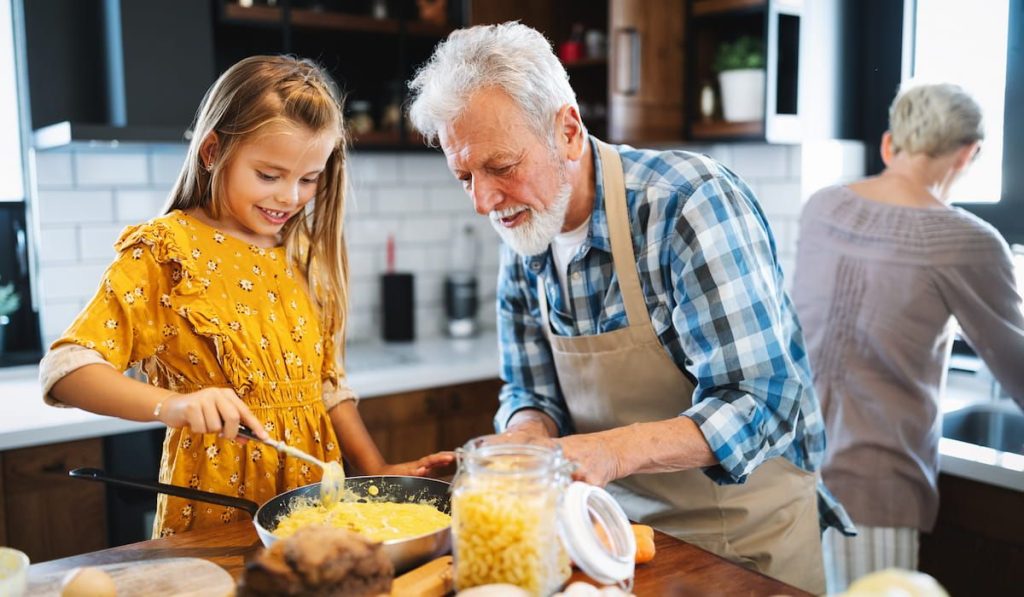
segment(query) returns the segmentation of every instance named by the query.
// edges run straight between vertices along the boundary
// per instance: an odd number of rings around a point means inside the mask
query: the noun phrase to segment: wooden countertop
[[[637,567],[634,592],[638,597],[680,595],[806,596],[810,594],[755,572],[746,569],[699,548],[659,532],[655,532],[657,554],[653,561]],[[32,565],[29,572],[29,583],[34,578],[79,566],[92,566],[156,558],[191,557],[206,559],[222,567],[236,578],[240,575],[246,559],[261,546],[253,525],[248,522],[238,522],[214,529],[201,530],[161,539],[148,541]],[[571,580],[588,580],[577,570]]]

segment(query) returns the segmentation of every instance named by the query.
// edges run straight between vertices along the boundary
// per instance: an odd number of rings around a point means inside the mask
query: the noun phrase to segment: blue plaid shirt
[[[751,189],[735,174],[708,157],[681,151],[650,151],[617,146],[623,166],[631,233],[641,285],[655,331],[669,356],[695,384],[692,407],[681,413],[697,423],[720,464],[703,469],[717,484],[740,483],[762,462],[781,455],[808,472],[818,470],[825,451],[825,432],[799,325],[784,287],[773,235]],[[501,432],[516,410],[536,408],[552,416],[562,436],[574,431],[555,371],[551,350],[543,330],[536,288],[537,276],[544,276],[553,332],[567,337],[606,333],[628,325],[623,300],[614,274],[600,160],[592,144],[597,190],[588,236],[568,266],[568,301],[564,300],[550,252],[526,258],[503,246],[497,305],[503,388],[494,425]],[[840,504],[819,481],[819,511],[822,524],[853,533],[853,525]]]

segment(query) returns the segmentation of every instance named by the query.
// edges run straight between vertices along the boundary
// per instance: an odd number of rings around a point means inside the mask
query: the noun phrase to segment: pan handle
[[[241,509],[247,511],[254,519],[259,508],[258,504],[249,500],[173,485],[155,482],[109,476],[102,470],[94,468],[76,468],[67,473],[73,478],[103,482],[113,485],[155,492],[193,500]]]

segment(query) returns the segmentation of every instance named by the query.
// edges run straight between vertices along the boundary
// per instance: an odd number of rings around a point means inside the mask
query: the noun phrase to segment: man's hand
[[[568,436],[554,440],[561,447],[565,457],[576,465],[573,475],[574,480],[583,481],[601,487],[628,474],[624,471],[620,456],[620,450],[605,431],[596,433],[580,434]]]

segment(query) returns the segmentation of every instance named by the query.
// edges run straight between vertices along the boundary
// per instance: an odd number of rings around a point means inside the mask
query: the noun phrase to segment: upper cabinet
[[[38,148],[50,147],[73,141],[184,141],[201,98],[219,74],[242,58],[256,54],[289,53],[317,60],[331,72],[346,98],[346,111],[355,148],[424,148],[422,140],[412,132],[403,115],[407,82],[431,53],[436,44],[463,21],[463,3],[454,0],[182,0],[24,0],[32,122]]]
[[[454,0],[354,0],[342,2],[323,0],[293,0],[289,2],[254,2],[250,0],[221,0],[216,2],[214,36],[217,71],[222,71],[241,58],[256,53],[291,53],[316,59],[331,71],[346,97],[346,114],[355,147],[359,149],[377,148],[384,149],[424,148],[422,140],[411,128],[404,117],[407,90],[406,83],[429,57],[435,46],[455,28],[463,25],[462,4]]]
[[[610,42],[608,136],[610,141],[632,143],[678,141],[683,138],[684,94],[683,68],[684,60],[684,4],[682,0],[612,0],[610,4]]]
[[[690,54],[687,66],[687,89],[688,107],[686,114],[688,137],[695,140],[765,140],[782,143],[799,141],[802,135],[801,114],[799,95],[801,34],[804,4],[803,0],[689,0],[687,37]]]

